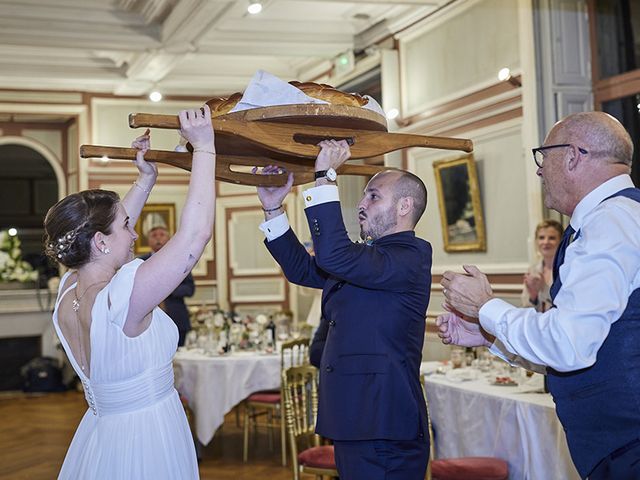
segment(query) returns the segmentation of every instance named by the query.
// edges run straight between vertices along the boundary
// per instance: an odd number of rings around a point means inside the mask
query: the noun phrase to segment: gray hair
[[[576,136],[587,144],[578,146],[587,148],[591,156],[609,159],[613,163],[620,163],[631,166],[634,148],[633,142],[629,134],[622,124],[612,116],[603,112],[581,112],[570,115],[561,121],[559,127],[566,131],[572,136]]]

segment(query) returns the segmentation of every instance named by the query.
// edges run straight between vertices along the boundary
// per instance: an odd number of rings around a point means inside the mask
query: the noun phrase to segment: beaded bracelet
[[[268,209],[264,209],[263,207],[263,211],[267,213],[273,212],[278,210],[282,208],[282,204],[274,208]]]
[[[148,195],[150,195],[151,191],[146,189],[135,181],[134,180],[133,185],[137,187],[147,194]]]

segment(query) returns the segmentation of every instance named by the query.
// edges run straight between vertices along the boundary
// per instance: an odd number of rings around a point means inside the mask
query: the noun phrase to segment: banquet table
[[[502,458],[508,462],[511,479],[545,480],[554,479],[571,480],[580,478],[570,458],[564,431],[556,415],[554,403],[550,395],[545,393],[523,393],[523,386],[505,386],[492,384],[496,377],[495,373],[485,374],[469,368],[457,375],[432,373],[425,376],[425,385],[435,437],[436,458],[451,458],[469,456],[486,456]],[[422,371],[434,372],[434,362],[424,362]]]
[[[173,359],[176,389],[186,398],[194,414],[196,435],[199,440],[204,446],[211,441],[216,431],[223,423],[225,414],[249,395],[259,390],[278,389],[280,385],[280,354],[266,354],[255,352],[237,352],[221,356],[209,356],[192,351],[178,351]]]

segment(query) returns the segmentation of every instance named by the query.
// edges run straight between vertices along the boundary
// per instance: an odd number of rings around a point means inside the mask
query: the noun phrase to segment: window
[[[595,31],[597,45],[599,73],[599,78],[607,78],[640,68],[640,3],[636,0],[595,0],[593,4]]]
[[[604,111],[617,118],[631,134],[635,147],[632,169],[632,178],[636,186],[640,185],[640,104],[640,0],[588,0],[591,33],[592,65],[592,73],[595,109]]]

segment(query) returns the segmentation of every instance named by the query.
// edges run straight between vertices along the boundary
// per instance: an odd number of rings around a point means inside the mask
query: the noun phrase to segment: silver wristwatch
[[[320,178],[325,178],[332,182],[335,182],[337,178],[337,172],[332,168],[328,168],[330,169],[317,171],[315,173],[315,178],[316,180]]]

